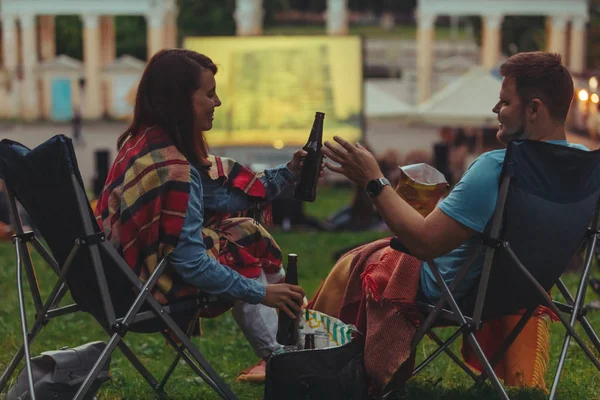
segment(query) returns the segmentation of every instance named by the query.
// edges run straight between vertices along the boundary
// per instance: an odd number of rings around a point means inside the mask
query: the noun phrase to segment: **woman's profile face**
[[[216,93],[216,83],[213,72],[208,69],[203,69],[200,76],[201,87],[193,93],[192,98],[195,116],[195,124],[196,130],[207,131],[212,128],[215,108],[220,106],[221,102]]]

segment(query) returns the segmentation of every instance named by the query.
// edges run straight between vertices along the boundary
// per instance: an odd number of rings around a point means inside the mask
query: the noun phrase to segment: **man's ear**
[[[543,105],[541,101],[536,98],[531,101],[529,106],[530,114],[530,118],[534,120],[538,118]]]

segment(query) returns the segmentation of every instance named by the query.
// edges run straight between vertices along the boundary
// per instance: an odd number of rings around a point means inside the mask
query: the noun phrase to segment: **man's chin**
[[[497,140],[501,143],[506,145],[509,141],[510,135],[506,132],[505,132],[503,128],[499,128],[496,134],[496,136]]]

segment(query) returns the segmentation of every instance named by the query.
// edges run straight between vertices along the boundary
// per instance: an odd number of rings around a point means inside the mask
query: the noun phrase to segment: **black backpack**
[[[37,400],[71,400],[98,359],[105,346],[104,342],[91,342],[75,348],[63,348],[59,350],[44,352],[40,355],[31,359],[34,389]],[[6,400],[30,400],[26,367],[18,375],[17,381],[10,389],[7,395]],[[109,367],[110,357],[86,395],[84,400],[92,400],[94,395],[103,383],[110,379]]]

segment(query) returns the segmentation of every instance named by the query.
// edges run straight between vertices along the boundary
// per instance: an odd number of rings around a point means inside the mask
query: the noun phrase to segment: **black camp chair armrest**
[[[398,237],[393,237],[390,241],[390,247],[395,250],[405,253],[405,254],[412,255],[411,253],[406,246],[402,243]]]

